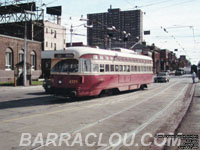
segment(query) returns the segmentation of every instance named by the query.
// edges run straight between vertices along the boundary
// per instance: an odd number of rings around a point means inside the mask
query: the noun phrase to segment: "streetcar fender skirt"
[[[78,90],[77,93],[77,97],[90,96],[96,96],[100,94],[101,93],[101,89],[95,89],[93,90]]]
[[[129,88],[129,90],[133,90],[138,88],[138,85],[130,85]]]
[[[129,86],[128,85],[126,86],[122,86],[118,87],[118,88],[120,92],[129,90]]]

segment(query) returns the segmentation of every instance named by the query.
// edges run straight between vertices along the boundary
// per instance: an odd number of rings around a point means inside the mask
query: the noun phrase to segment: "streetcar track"
[[[153,98],[154,97],[159,95],[166,91],[172,87],[178,84],[179,82],[178,83],[176,82],[174,83],[163,90],[143,100],[122,110],[112,114],[108,116],[94,122],[90,123],[86,125],[72,130],[67,133],[72,133],[70,134],[74,135],[79,132],[83,130],[87,129],[91,127],[93,127],[98,124],[103,122],[104,121],[105,121],[116,116],[133,108]],[[41,145],[30,150],[37,150],[45,146],[47,146],[53,143],[57,140],[59,139],[59,137],[54,141],[50,142],[43,145]]]
[[[36,114],[28,116],[21,117],[12,119],[4,120],[0,121],[0,125],[2,123],[6,123],[20,120],[32,118],[36,117],[40,117],[46,115],[51,115],[63,112],[77,110],[81,110],[89,108],[92,108],[96,106],[100,106],[105,105],[113,104],[117,103],[113,101],[121,102],[119,101],[124,101],[128,99],[130,99],[131,96],[134,95],[134,99],[133,97],[132,100],[138,98],[138,96],[142,95],[144,94],[142,91],[141,93],[135,94],[136,93],[131,93],[126,97],[124,98],[123,96],[125,95],[120,95],[120,97],[116,96],[112,97],[114,98],[109,99],[109,102],[107,99],[103,101],[102,102],[101,98],[96,100],[96,101],[100,101],[102,103],[94,104],[93,103],[89,105],[83,106],[81,108],[78,106],[77,108],[77,104],[73,104],[70,106],[75,105],[76,106],[75,108],[71,108],[67,109],[54,111],[40,114]],[[161,87],[155,88],[146,92],[145,95],[146,94],[153,91],[151,90],[156,90],[160,88],[164,88],[163,87],[162,85]],[[177,81],[172,85],[179,83],[181,81]],[[170,85],[166,85],[166,87],[168,86]],[[84,104],[88,104],[86,103],[88,102],[84,103]],[[55,108],[59,108],[61,107],[57,107]],[[64,106],[62,107],[67,107],[65,106]],[[69,105],[67,105],[68,106],[69,108]],[[113,102],[115,103],[112,103]]]
[[[181,96],[188,86],[189,85],[185,85],[185,86],[181,91],[167,106],[162,109],[147,121],[138,127],[134,130],[128,133],[128,135],[126,139],[127,140],[134,134],[135,135],[142,131],[142,130],[148,126],[154,121],[160,117],[169,107],[175,103],[177,99]],[[111,150],[118,150],[123,146],[123,142],[125,139],[123,139],[121,140],[119,145],[115,147],[116,146],[111,145],[104,147],[99,148],[98,150],[107,150],[111,148]]]

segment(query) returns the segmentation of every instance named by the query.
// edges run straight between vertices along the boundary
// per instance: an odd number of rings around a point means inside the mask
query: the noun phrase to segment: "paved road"
[[[192,102],[188,111],[180,125],[178,129],[176,134],[181,133],[184,135],[198,135],[198,138],[194,138],[193,140],[195,141],[192,141],[198,145],[198,148],[196,149],[200,150],[200,87],[200,83],[196,83],[195,87],[196,86]],[[171,147],[166,147],[166,150],[179,150],[179,148],[178,147],[174,147],[170,146]],[[186,139],[185,139],[181,141],[181,146],[188,146],[183,143],[186,142]],[[199,144],[197,144],[197,140],[198,142]],[[189,148],[187,149],[191,149],[193,148]]]
[[[99,98],[91,98],[67,100],[65,99],[58,99],[50,95],[46,95],[41,86],[25,88],[4,88],[0,87],[0,133],[1,137],[0,144],[0,149],[7,150],[40,149],[50,150],[53,149],[78,149],[82,150],[89,149],[133,149],[133,146],[122,146],[125,133],[130,141],[132,133],[136,133],[136,138],[135,142],[140,146],[134,146],[134,149],[146,149],[141,147],[141,137],[146,133],[150,133],[153,135],[168,128],[170,132],[169,122],[176,124],[176,115],[182,110],[185,103],[184,98],[186,97],[186,93],[189,93],[192,88],[191,79],[186,77],[171,79],[169,83],[157,83],[150,86],[148,90],[127,92],[121,94]],[[42,133],[42,138],[46,143],[46,139],[49,133],[56,133],[60,136],[54,141],[58,143],[48,141],[46,146],[40,145],[43,143],[36,143],[32,146],[23,147],[19,145],[22,133],[31,133],[32,144],[38,137],[40,140],[39,133]],[[94,145],[89,147],[83,140],[83,147],[78,143],[73,143],[74,141],[78,141],[77,134],[81,135],[84,140],[88,133],[94,133],[98,137],[92,136],[88,137],[89,144],[94,143]],[[60,133],[70,133],[69,145],[74,144],[74,146],[70,147],[66,146],[68,143],[62,143],[62,145],[55,148],[55,145],[59,145],[61,134]],[[123,136],[120,139],[115,136],[111,137],[113,133],[117,133]],[[109,145],[116,142],[120,143],[117,146]],[[97,144],[101,136],[102,135],[101,144]],[[145,141],[149,141],[149,138],[144,140]],[[112,142],[108,141],[112,138]]]

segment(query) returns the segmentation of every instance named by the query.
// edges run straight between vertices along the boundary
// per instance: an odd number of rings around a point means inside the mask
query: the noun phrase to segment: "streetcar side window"
[[[83,72],[91,72],[91,64],[90,60],[84,59],[83,62]]]
[[[114,65],[112,65],[110,66],[111,72],[114,72]]]
[[[134,70],[134,66],[131,66],[131,72],[135,71]]]
[[[122,72],[123,70],[123,66],[121,64],[119,67],[119,71]]]
[[[145,71],[144,70],[144,66],[141,66],[141,72]]]
[[[93,64],[93,72],[99,72],[99,65],[97,64]]]
[[[137,66],[137,71],[140,72],[140,66]]]
[[[124,66],[124,72],[128,71],[127,70],[127,66],[125,64]]]
[[[137,71],[141,72],[141,66],[138,66],[139,70]]]
[[[128,64],[127,68],[127,72],[130,72],[130,66]]]
[[[119,66],[117,65],[115,65],[115,71],[118,72],[119,70]]]
[[[110,71],[109,66],[107,63],[105,66],[105,71],[108,72]]]
[[[104,72],[104,64],[100,64],[100,72]]]

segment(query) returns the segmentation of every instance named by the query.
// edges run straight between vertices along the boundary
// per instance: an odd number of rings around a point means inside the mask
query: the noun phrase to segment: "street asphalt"
[[[184,76],[186,77],[172,78],[169,83],[155,83],[149,86],[149,88],[145,90],[136,90],[119,94],[104,97],[76,99],[59,99],[51,95],[45,94],[44,90],[42,86],[26,87],[19,87],[15,88],[11,87],[0,87],[0,133],[1,137],[0,144],[0,149],[5,150],[17,150],[38,149],[47,150],[56,149],[60,150],[67,149],[81,150],[100,149],[151,149],[152,147],[144,147],[141,143],[141,138],[145,133],[149,133],[154,136],[159,132],[172,131],[180,123],[180,119],[186,108],[185,106],[190,103],[185,98],[189,98],[194,85],[191,78]],[[20,146],[20,141],[23,133],[27,133],[31,134],[31,142],[32,144],[40,132],[42,134],[42,138],[45,142],[49,133],[55,133],[60,136],[63,133],[69,133],[73,137],[69,140],[69,144],[73,142],[75,137],[79,132],[84,138],[90,133],[96,134],[97,138],[91,136],[89,139],[89,143],[96,143],[92,146],[88,146],[87,143],[83,142],[83,146],[76,144],[73,146],[67,146],[65,143],[60,146],[54,145],[58,142],[59,137],[45,146],[40,143],[34,145],[24,146]],[[136,134],[136,141],[137,145],[131,146],[127,146],[123,145],[123,135],[121,140],[118,140],[116,136],[112,138],[114,142],[119,141],[119,145],[115,146],[111,145],[109,141],[110,138],[113,133],[118,133],[121,135],[128,134],[126,135]],[[186,113],[191,115],[196,114],[199,118],[199,106],[197,105],[199,98],[199,83],[196,82],[195,95],[191,106],[195,106],[196,108],[193,113]],[[179,128],[180,131],[185,125],[187,128],[189,121],[185,121],[186,117],[185,117]],[[102,142],[105,145],[98,145],[98,138],[102,133]],[[196,130],[200,131],[199,126],[194,124]],[[151,140],[153,138],[149,138],[144,140],[147,141]],[[199,132],[193,132],[195,134],[199,134]],[[192,116],[187,117],[192,119]]]

